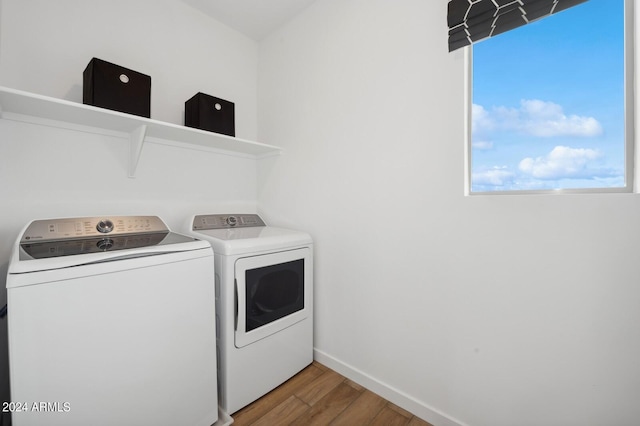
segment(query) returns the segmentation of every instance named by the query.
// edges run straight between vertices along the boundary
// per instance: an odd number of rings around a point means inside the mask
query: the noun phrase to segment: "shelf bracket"
[[[128,178],[135,178],[136,171],[139,160],[142,150],[147,129],[147,125],[142,125],[131,132],[130,137],[130,147],[129,170]]]

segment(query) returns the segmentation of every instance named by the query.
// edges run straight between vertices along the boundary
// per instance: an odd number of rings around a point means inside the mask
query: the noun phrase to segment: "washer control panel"
[[[89,217],[41,220],[33,221],[26,229],[21,239],[21,243],[84,238],[88,237],[150,233],[169,232],[168,228],[160,218],[155,216],[118,216],[114,217]]]
[[[199,215],[195,216],[192,226],[192,230],[223,229],[249,227],[266,226],[262,219],[256,214],[237,214],[233,215],[225,214],[213,214],[211,215]]]

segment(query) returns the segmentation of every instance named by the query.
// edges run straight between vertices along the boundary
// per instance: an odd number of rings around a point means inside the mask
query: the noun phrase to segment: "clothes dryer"
[[[250,214],[233,215],[198,215],[191,219],[191,235],[210,242],[214,250],[215,265],[218,352],[218,376],[221,408],[224,412],[233,413],[267,393],[309,365],[313,359],[313,246],[311,237],[304,232],[266,226],[258,215]]]
[[[13,425],[79,425],[181,425],[210,426],[217,421],[216,350],[215,342],[214,267],[213,253],[209,243],[170,232],[160,218],[152,216],[107,218],[85,217],[33,221],[24,229],[13,250],[7,277],[11,406]]]

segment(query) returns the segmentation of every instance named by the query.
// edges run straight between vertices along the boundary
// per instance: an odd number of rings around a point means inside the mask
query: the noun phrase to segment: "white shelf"
[[[155,120],[101,108],[30,93],[0,86],[0,118],[37,123],[54,123],[59,126],[67,128],[87,130],[100,134],[129,136],[130,146],[129,176],[134,177],[143,146],[150,138],[176,142],[188,146],[203,147],[256,158],[280,154],[281,148],[274,146]]]

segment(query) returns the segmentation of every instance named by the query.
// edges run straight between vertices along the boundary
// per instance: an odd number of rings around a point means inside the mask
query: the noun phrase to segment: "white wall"
[[[259,210],[270,223],[311,231],[316,243],[316,354],[320,359],[437,425],[509,426],[534,425],[633,425],[640,419],[640,289],[637,270],[640,235],[640,199],[637,195],[497,196],[464,197],[464,53],[447,53],[446,1],[402,0],[319,0],[302,15],[260,44],[258,96],[260,140],[285,147],[284,155],[259,163]]]
[[[183,124],[184,102],[199,91],[236,102],[236,133],[240,138],[256,138],[257,43],[178,1],[170,0],[76,0],[0,0],[0,85],[82,103],[82,72],[93,56],[148,74],[152,77],[152,118],[177,124]],[[180,229],[192,214],[209,212],[256,211],[256,160],[154,143],[145,144],[134,180],[128,178],[128,140],[120,138],[2,119],[0,123],[0,286],[4,287],[10,250],[21,228],[32,219],[52,217],[142,214],[159,215],[174,229]],[[0,397],[9,398],[6,360],[6,320],[0,320]],[[7,301],[4,290],[0,299],[0,307]]]

